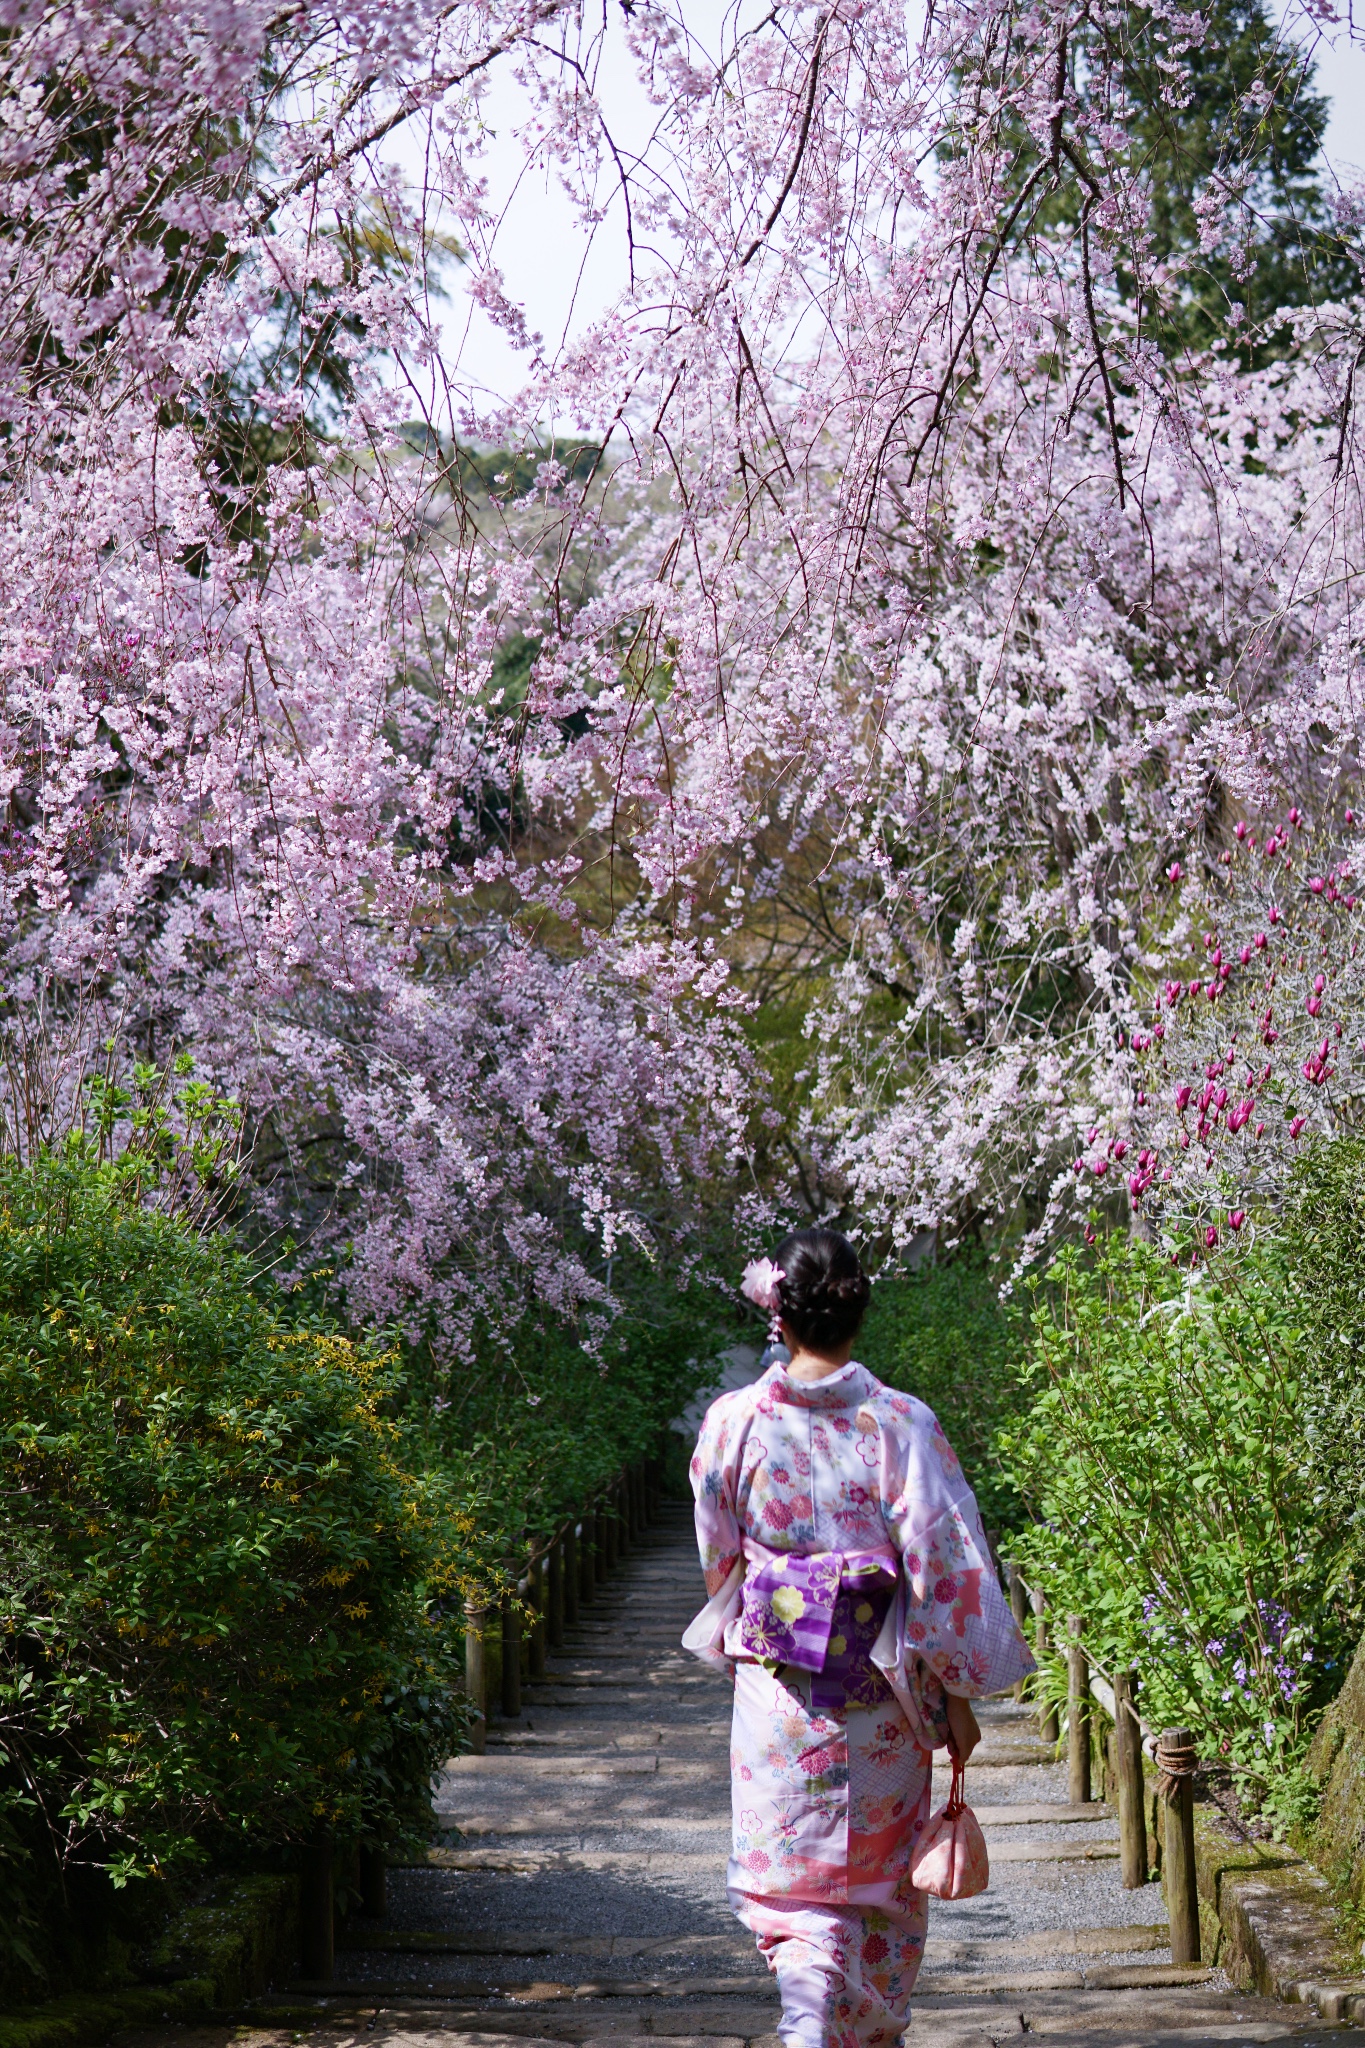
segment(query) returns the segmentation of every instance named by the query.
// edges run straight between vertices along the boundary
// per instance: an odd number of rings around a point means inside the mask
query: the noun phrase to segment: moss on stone
[[[144,1958],[144,1974],[159,1982],[202,1976],[214,1982],[216,2005],[231,2004],[261,1991],[274,1975],[291,1970],[298,1946],[297,1878],[263,1874],[223,1887],[218,1897],[185,1910],[173,1920]]]
[[[1310,1749],[1308,1763],[1320,1791],[1320,1811],[1306,1847],[1342,1897],[1357,1909],[1365,1904],[1365,1642],[1354,1659],[1344,1687],[1324,1717]]]
[[[121,1990],[74,1993],[19,2012],[0,2013],[0,2048],[87,2048],[125,2026],[189,2018],[234,2005],[260,1993],[274,1976],[293,1974],[298,1947],[298,1887],[296,1877],[263,1875],[223,1884],[217,1897],[179,1912],[142,1958],[142,1975],[154,1980]]]
[[[209,1979],[195,1979],[164,1987],[140,1986],[114,1992],[74,1993],[19,2014],[0,2015],[0,2048],[85,2048],[125,2026],[193,2017],[212,2008],[214,1987]]]
[[[1216,1958],[1235,1985],[1282,1997],[1294,1982],[1338,1977],[1349,1962],[1334,1913],[1330,1887],[1321,1874],[1286,1845],[1245,1840],[1215,1808],[1195,1808],[1196,1868],[1202,1908],[1207,1905],[1219,1923]]]

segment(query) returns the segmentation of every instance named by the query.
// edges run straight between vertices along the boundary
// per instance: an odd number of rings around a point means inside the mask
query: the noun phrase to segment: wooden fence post
[[[1144,1886],[1148,1879],[1148,1854],[1145,1815],[1145,1788],[1142,1764],[1141,1734],[1137,1713],[1137,1672],[1119,1670],[1114,1673],[1113,1687],[1116,1711],[1115,1739],[1121,1882],[1128,1890]]]
[[[580,1597],[582,1602],[590,1603],[594,1600],[597,1578],[605,1574],[599,1572],[598,1566],[596,1517],[590,1508],[585,1508],[581,1516],[579,1548],[580,1570]]]
[[[528,1601],[533,1611],[529,1634],[529,1677],[533,1680],[541,1680],[545,1677],[547,1628],[546,1609],[547,1578],[544,1551],[532,1557],[528,1573]]]
[[[1069,1639],[1067,1649],[1068,1683],[1068,1798],[1072,1805],[1091,1802],[1091,1724],[1088,1660],[1079,1639],[1082,1623],[1081,1617],[1071,1616],[1068,1621]]]
[[[387,1916],[387,1864],[384,1852],[380,1847],[361,1847],[359,1873],[362,1911],[369,1916],[380,1920]]]
[[[566,1626],[577,1627],[580,1617],[581,1572],[578,1529],[576,1521],[571,1517],[563,1536],[563,1590],[564,1618]]]
[[[546,1634],[549,1647],[558,1649],[564,1646],[565,1600],[564,1543],[562,1537],[556,1537],[550,1547],[547,1560],[546,1587]]]
[[[1022,1632],[1026,1616],[1026,1593],[1023,1579],[1016,1565],[1011,1562],[1007,1568],[1011,1614]],[[1026,1680],[1020,1678],[1014,1686],[1014,1697],[1018,1701],[1026,1696]]]
[[[1038,1660],[1040,1664],[1049,1647],[1044,1598],[1040,1590],[1032,1593],[1032,1604],[1036,1622],[1035,1645]],[[1056,1704],[1040,1704],[1039,1717],[1039,1728],[1041,1741],[1055,1743],[1059,1740],[1059,1725]]]
[[[517,1590],[514,1585],[504,1596],[501,1611],[501,1712],[504,1719],[519,1719],[521,1712],[521,1624]]]
[[[484,1632],[488,1610],[471,1602],[465,1603],[465,1692],[475,1719],[470,1731],[472,1753],[484,1755],[486,1746],[487,1698]]]
[[[1162,1730],[1157,1743],[1157,1764],[1162,1776],[1165,1811],[1164,1884],[1170,1929],[1172,1962],[1178,1965],[1198,1964],[1201,1960],[1199,1915],[1193,1820],[1193,1770],[1196,1760],[1193,1734],[1186,1728]]]
[[[334,1973],[335,1947],[335,1921],[333,1871],[334,1841],[330,1828],[319,1827],[305,1845],[300,1893],[301,1964],[304,1978],[316,1982],[330,1981]]]

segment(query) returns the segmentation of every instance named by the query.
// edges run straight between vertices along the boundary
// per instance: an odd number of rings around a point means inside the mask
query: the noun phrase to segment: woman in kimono
[[[784,2048],[887,2048],[901,2036],[924,1945],[928,1900],[909,1884],[911,1854],[929,1816],[932,1749],[946,1744],[965,1760],[980,1737],[970,1700],[1008,1688],[1034,1665],[1000,1590],[973,1495],[933,1414],[921,1401],[885,1387],[850,1356],[870,1292],[852,1245],[835,1231],[812,1229],[789,1235],[774,1257],[746,1269],[743,1292],[772,1313],[791,1359],[771,1366],[753,1385],[720,1396],[706,1413],[691,1468],[701,1560],[711,1598],[683,1637],[686,1648],[733,1673],[731,1904],[779,1979]]]

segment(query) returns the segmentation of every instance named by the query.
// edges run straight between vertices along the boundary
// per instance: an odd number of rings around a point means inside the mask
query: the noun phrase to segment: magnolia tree
[[[1247,1201],[1276,1202],[1300,1144],[1358,1124],[1365,1106],[1365,962],[1359,957],[1365,914],[1362,851],[1354,811],[1347,805],[1338,831],[1311,832],[1298,806],[1262,837],[1240,819],[1216,883],[1189,891],[1176,863],[1171,872],[1182,902],[1177,924],[1189,934],[1190,969],[1161,981],[1149,1020],[1131,1039],[1138,1080],[1128,1140],[1095,1127],[1073,1167],[1079,1180],[1121,1174],[1133,1205],[1167,1227],[1196,1227],[1195,1255],[1247,1226]]]
[[[1216,857],[1233,795],[1264,805],[1353,773],[1358,321],[1340,211],[1329,302],[1276,326],[1237,299],[1263,228],[1277,106],[1302,91],[1302,67],[1271,41],[1174,242],[1142,124],[1188,103],[1207,24],[1173,8],[949,6],[920,23],[882,3],[730,10],[705,38],[677,7],[632,3],[596,23],[564,0],[83,8],[5,4],[0,194],[4,835],[0,903],[12,1045],[9,1129],[32,1143],[72,1114],[93,1049],[112,1035],[153,1061],[177,1044],[247,1109],[263,1212],[333,1263],[357,1313],[399,1315],[457,1357],[478,1321],[505,1328],[533,1299],[572,1316],[610,1314],[612,1249],[627,1240],[687,1261],[708,1202],[757,1222],[786,1192],[759,1175],[763,1109],[736,1016],[772,959],[817,989],[802,1143],[817,1205],[847,1203],[884,1239],[982,1210],[1046,1234],[1072,1198],[1076,1131],[1131,1116],[1134,1028],[1187,940],[1165,874]],[[483,93],[504,72],[528,163],[559,178],[587,225],[625,235],[630,285],[570,351],[542,352],[496,270]],[[432,305],[443,263],[527,353],[525,393],[492,415],[442,352]],[[600,76],[612,40],[635,74],[646,139],[628,151]],[[1186,317],[1221,278],[1223,346]]]

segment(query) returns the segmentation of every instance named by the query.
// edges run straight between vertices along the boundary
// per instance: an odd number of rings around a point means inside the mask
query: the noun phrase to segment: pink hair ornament
[[[749,1262],[745,1269],[740,1284],[740,1292],[756,1306],[771,1313],[769,1336],[772,1342],[780,1341],[780,1289],[786,1273],[769,1258]]]

